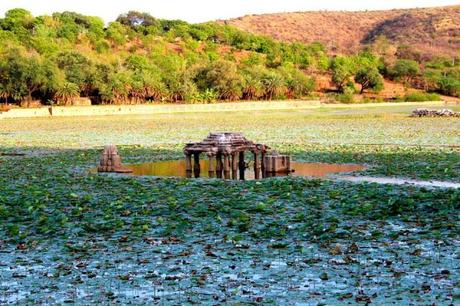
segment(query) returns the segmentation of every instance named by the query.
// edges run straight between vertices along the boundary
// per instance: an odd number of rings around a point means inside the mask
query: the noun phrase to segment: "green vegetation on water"
[[[318,304],[357,303],[453,304],[458,295],[458,261],[460,189],[432,189],[362,183],[358,184],[301,178],[286,178],[247,182],[97,175],[88,172],[98,161],[102,146],[110,142],[118,145],[124,164],[183,158],[181,148],[185,142],[204,138],[209,131],[242,131],[250,139],[265,143],[282,152],[292,154],[295,160],[341,163],[366,163],[370,168],[363,174],[460,181],[460,120],[453,118],[410,118],[406,116],[414,106],[401,105],[397,107],[325,107],[316,110],[237,112],[77,118],[43,118],[0,121],[0,152],[25,152],[26,156],[0,156],[0,298],[0,302],[25,304],[88,303],[154,303],[173,304],[196,303],[266,303],[281,304],[299,302]]]

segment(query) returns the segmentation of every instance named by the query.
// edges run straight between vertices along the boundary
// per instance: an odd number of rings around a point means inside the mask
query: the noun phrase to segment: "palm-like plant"
[[[71,104],[72,99],[78,97],[79,97],[79,88],[76,84],[69,82],[65,81],[67,82],[63,82],[60,86],[58,86],[54,94],[54,98],[58,101],[58,104],[68,105]]]
[[[266,99],[271,100],[284,94],[286,90],[285,82],[282,76],[274,72],[269,72],[271,73],[268,73],[263,77],[262,82],[264,89],[264,98]]]
[[[146,75],[143,79],[143,87],[145,95],[145,99],[160,100],[166,99],[169,97],[167,88],[160,78],[155,76],[156,75]]]
[[[9,91],[5,85],[0,84],[0,103],[3,99],[5,103],[6,104],[0,104],[0,112],[9,110],[9,108],[7,104],[7,100],[10,95]]]
[[[0,99],[2,99],[6,101],[10,95],[10,93],[7,87],[8,86],[6,86],[2,84],[0,84]]]
[[[263,96],[264,91],[263,89],[263,85],[260,79],[252,75],[246,75],[244,79],[243,88],[242,93],[243,91],[243,98],[249,100],[256,100]]]

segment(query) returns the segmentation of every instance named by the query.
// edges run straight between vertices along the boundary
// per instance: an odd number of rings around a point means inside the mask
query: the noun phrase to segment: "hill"
[[[332,12],[328,11],[283,13],[256,15],[250,15],[234,19],[218,22],[231,25],[252,33],[267,35],[282,41],[310,43],[318,41],[326,45],[328,49],[334,53],[352,53],[373,42],[380,36],[384,36],[391,42],[398,45],[409,45],[425,56],[441,55],[448,56],[459,56],[460,44],[460,6],[450,6],[446,7],[379,11],[346,12],[342,11]]]
[[[178,103],[210,103],[220,100],[261,100],[304,99],[316,96],[352,103],[355,94],[362,98],[384,100],[432,100],[439,97],[421,93],[416,96],[405,90],[388,91],[388,80],[419,90],[460,97],[460,59],[453,56],[430,59],[419,56],[408,48],[396,48],[381,38],[383,34],[395,41],[402,38],[393,29],[412,22],[405,35],[419,41],[427,40],[426,31],[417,29],[426,27],[417,18],[421,19],[423,14],[401,15],[374,27],[358,38],[356,45],[348,45],[348,50],[359,49],[361,45],[377,40],[372,49],[343,56],[331,56],[329,47],[317,42],[307,43],[278,41],[267,36],[252,34],[232,26],[217,23],[189,24],[183,21],[158,19],[146,13],[130,11],[106,25],[100,18],[72,12],[58,12],[51,15],[34,16],[26,10],[18,8],[8,11],[0,22],[0,103],[25,105],[50,104],[78,104],[167,102]],[[450,21],[438,22],[434,29],[454,37],[457,20],[453,17]],[[450,48],[454,43],[451,38],[432,42]],[[330,25],[323,31],[334,31],[333,20]],[[347,35],[335,33],[337,37],[347,40]]]

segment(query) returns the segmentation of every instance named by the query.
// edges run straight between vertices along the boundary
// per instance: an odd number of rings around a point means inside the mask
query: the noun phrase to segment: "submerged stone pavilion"
[[[245,159],[245,152],[253,154],[254,162],[254,170],[256,179],[260,178],[261,171],[263,174],[265,170],[264,162],[266,153],[270,149],[267,145],[255,143],[246,139],[242,133],[227,133],[229,132],[218,133],[214,132],[209,134],[203,141],[194,143],[188,143],[184,148],[184,152],[185,156],[187,177],[192,177],[192,171],[195,177],[200,177],[200,154],[205,153],[209,160],[209,177],[215,177],[229,179],[237,179],[239,170],[240,174],[240,179],[244,179],[244,174],[246,166]],[[193,157],[193,166],[192,163],[192,155]]]

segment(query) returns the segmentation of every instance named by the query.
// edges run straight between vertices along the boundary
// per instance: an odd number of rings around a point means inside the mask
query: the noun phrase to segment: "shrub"
[[[310,78],[301,71],[292,67],[282,67],[278,69],[278,70],[285,80],[286,86],[286,93],[288,98],[301,98],[306,96],[310,94],[315,88],[316,84],[314,79]]]
[[[359,102],[362,103],[381,103],[385,101],[382,97],[365,97]]]
[[[207,89],[202,92],[198,92],[193,95],[188,102],[193,103],[215,103],[218,98],[218,93],[212,89]]]
[[[460,80],[452,77],[447,76],[443,76],[438,80],[437,84],[441,93],[443,93],[452,96],[460,97]]]
[[[329,103],[341,103],[350,104],[355,102],[353,94],[349,93],[343,94],[329,94],[326,101]]]
[[[355,96],[351,93],[342,93],[344,94],[340,94],[336,95],[336,100],[341,103],[353,103],[355,102],[354,97]]]
[[[413,92],[415,93],[406,94],[403,98],[404,101],[407,102],[415,102],[434,101],[440,101],[441,99],[439,95],[435,93],[429,93],[417,92]]]

